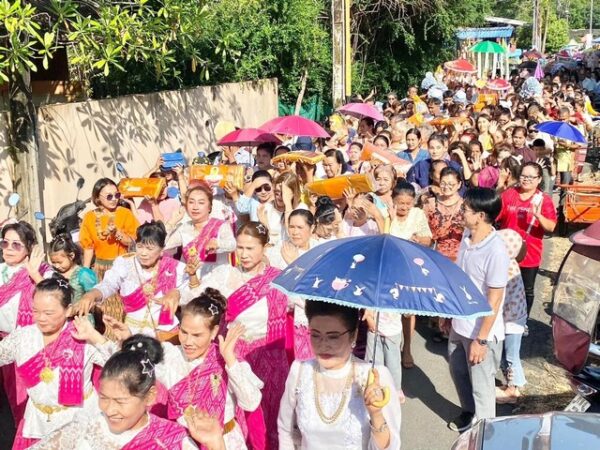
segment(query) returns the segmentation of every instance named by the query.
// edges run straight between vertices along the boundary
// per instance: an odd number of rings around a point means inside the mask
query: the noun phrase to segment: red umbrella
[[[267,132],[264,130],[256,128],[247,128],[243,129],[238,129],[231,132],[222,137],[217,143],[217,145],[224,146],[255,146],[264,143],[269,143],[282,144],[281,140],[272,134]]]
[[[498,91],[502,91],[510,89],[511,85],[508,81],[502,78],[498,78],[491,80],[487,81],[486,85],[485,87],[490,90]]]
[[[364,103],[349,103],[338,108],[337,111],[347,115],[361,119],[366,117],[374,119],[376,121],[381,121],[385,120],[384,116],[381,113],[376,107],[370,104]]]
[[[291,136],[303,136],[329,138],[330,136],[320,125],[313,121],[297,115],[291,115],[282,117],[275,118],[263,124],[260,128],[269,133],[286,135]]]
[[[449,61],[443,64],[447,70],[459,73],[473,73],[477,72],[476,67],[466,59],[456,59],[458,60]]]

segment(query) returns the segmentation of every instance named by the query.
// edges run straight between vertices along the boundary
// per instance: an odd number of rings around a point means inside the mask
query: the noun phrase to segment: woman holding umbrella
[[[391,376],[385,367],[374,368],[372,384],[368,382],[371,365],[352,357],[352,350],[356,343],[358,324],[358,313],[356,309],[319,301],[308,301],[306,307],[309,323],[311,343],[316,359],[303,362],[294,362],[287,380],[278,420],[280,448],[293,448],[300,443],[302,448],[335,450],[340,449],[400,449],[401,406]],[[299,443],[295,438],[295,427],[300,430]],[[389,388],[389,403],[384,402],[385,393]]]

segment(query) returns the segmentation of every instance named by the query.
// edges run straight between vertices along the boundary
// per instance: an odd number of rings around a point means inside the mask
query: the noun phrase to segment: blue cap
[[[293,151],[298,150],[310,151],[314,150],[313,141],[312,143],[312,138],[307,136],[301,136],[299,137],[298,137],[295,144],[293,144],[292,149]]]

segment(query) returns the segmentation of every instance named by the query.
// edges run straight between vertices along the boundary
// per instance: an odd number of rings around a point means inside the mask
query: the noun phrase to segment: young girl
[[[112,356],[105,365],[100,378],[99,393],[99,406],[102,414],[88,415],[79,415],[70,423],[46,437],[33,448],[37,450],[53,450],[59,448],[63,450],[118,450],[152,450],[162,448],[185,450],[197,448],[184,427],[177,423],[166,420],[147,412],[156,397],[156,367],[163,359],[163,351],[159,342],[148,336],[136,335],[123,342],[123,348]],[[210,450],[225,450],[218,422],[206,414],[198,411],[193,411],[188,418],[189,431],[193,438]]]
[[[88,268],[81,266],[81,250],[72,240],[70,234],[59,234],[49,245],[49,258],[54,270],[68,280],[70,285],[73,290],[73,305],[77,304],[81,296],[92,289],[98,282],[95,272]]]
[[[19,425],[13,449],[22,449],[27,448],[43,437],[72,421],[76,413],[82,411],[97,414],[98,410],[96,393],[92,385],[92,372],[94,364],[102,366],[112,352],[112,345],[97,332],[92,335],[87,331],[94,330],[90,322],[78,317],[72,322],[66,322],[71,313],[72,290],[65,279],[52,278],[41,281],[36,287],[33,297],[33,315],[35,324],[16,329],[0,342],[0,365],[15,363],[17,373],[26,387],[29,398],[26,405],[25,414]],[[90,340],[86,343],[86,335],[90,335]]]

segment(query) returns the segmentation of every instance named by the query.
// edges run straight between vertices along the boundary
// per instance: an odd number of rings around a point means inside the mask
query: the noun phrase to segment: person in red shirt
[[[557,223],[556,210],[551,197],[540,190],[539,186],[542,180],[543,168],[535,162],[528,162],[522,166],[518,185],[507,189],[502,195],[502,209],[497,221],[501,229],[512,229],[518,232],[526,242],[527,252],[520,264],[521,273],[525,289],[528,316],[533,305],[535,280],[541,261],[543,250],[543,239],[544,233],[553,231]]]

